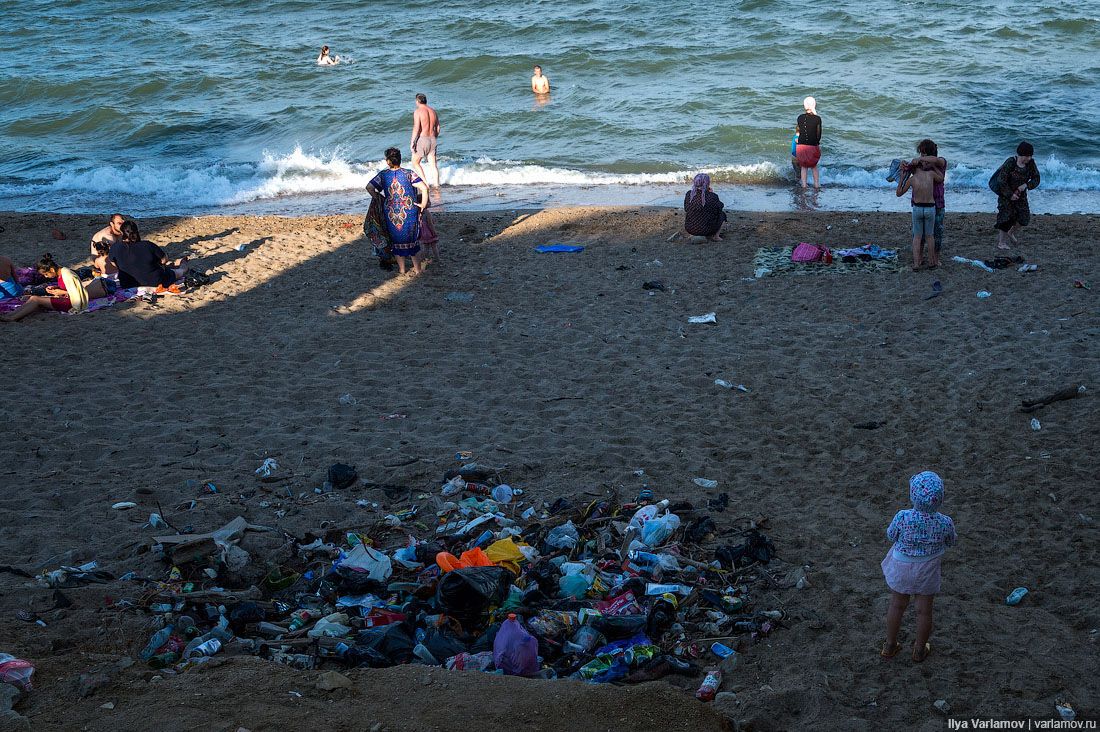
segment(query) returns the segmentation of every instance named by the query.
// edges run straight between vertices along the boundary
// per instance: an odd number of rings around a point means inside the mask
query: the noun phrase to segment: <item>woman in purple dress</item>
[[[401,152],[396,148],[388,148],[385,153],[388,169],[381,171],[369,182],[367,190],[376,201],[380,201],[382,208],[382,216],[388,231],[393,254],[396,258],[400,274],[406,274],[406,257],[412,260],[413,274],[420,274],[423,268],[420,256],[420,246],[418,242],[421,211],[428,206],[428,187],[415,172],[401,167]]]

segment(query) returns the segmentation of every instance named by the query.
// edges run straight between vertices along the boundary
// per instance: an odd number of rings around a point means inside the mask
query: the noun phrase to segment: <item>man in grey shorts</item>
[[[438,187],[440,183],[440,176],[437,161],[437,138],[440,132],[440,126],[438,114],[432,107],[428,106],[426,95],[419,92],[416,96],[416,108],[413,115],[413,124],[411,144],[411,159],[412,165],[417,174],[431,187]],[[421,165],[421,160],[426,158],[434,173],[434,178],[429,179]]]
[[[932,162],[920,161],[911,171],[909,175],[899,181],[896,191],[898,197],[902,196],[907,190],[911,190],[912,220],[912,242],[913,272],[922,268],[923,242],[927,242],[927,260],[928,268],[935,268],[939,265],[935,236],[936,204],[934,196],[934,187],[937,182],[942,183],[944,176]]]

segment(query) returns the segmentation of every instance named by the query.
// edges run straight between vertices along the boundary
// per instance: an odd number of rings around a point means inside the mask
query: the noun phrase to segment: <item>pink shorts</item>
[[[941,588],[941,556],[918,562],[908,562],[895,559],[892,546],[881,564],[884,577],[889,588],[895,592],[910,595],[935,595],[939,593]]]
[[[798,144],[796,147],[796,158],[800,166],[806,168],[812,168],[816,167],[820,159],[820,147],[816,145],[808,145]]]

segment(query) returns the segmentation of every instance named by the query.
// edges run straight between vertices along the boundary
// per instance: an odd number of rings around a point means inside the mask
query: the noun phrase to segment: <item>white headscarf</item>
[[[816,114],[816,102],[815,98],[811,96],[807,96],[803,101],[804,109],[812,114]]]

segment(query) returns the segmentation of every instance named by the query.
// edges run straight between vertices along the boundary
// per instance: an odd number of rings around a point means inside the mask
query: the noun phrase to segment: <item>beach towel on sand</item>
[[[535,248],[536,251],[542,253],[553,253],[557,252],[564,253],[574,253],[583,252],[586,247],[579,245],[570,245],[556,244],[554,245],[540,245]]]

